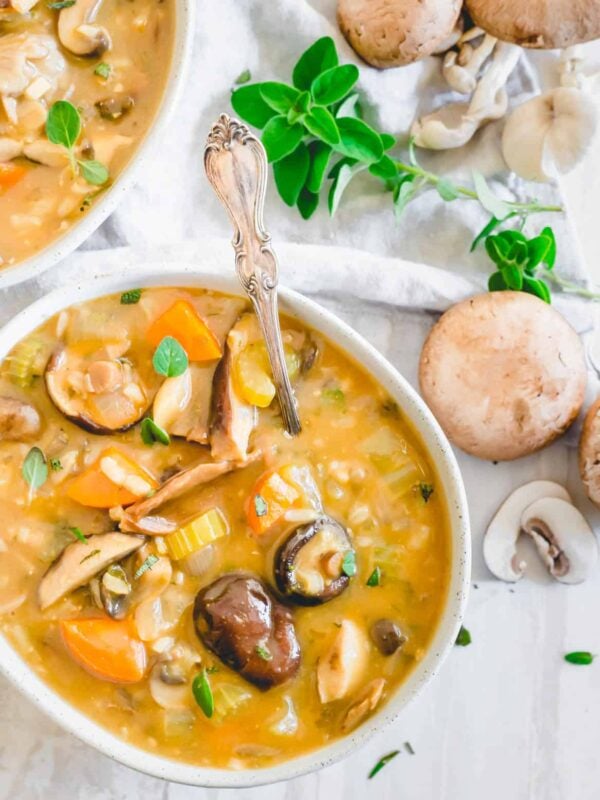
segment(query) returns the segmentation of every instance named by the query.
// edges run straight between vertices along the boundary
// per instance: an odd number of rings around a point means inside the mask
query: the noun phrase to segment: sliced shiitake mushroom
[[[351,541],[345,528],[329,516],[322,516],[311,522],[294,528],[279,548],[275,557],[274,566],[276,583],[280,592],[296,603],[304,605],[315,605],[327,602],[340,594],[349,584],[349,577],[344,570],[344,560],[353,550]]]
[[[149,406],[147,391],[137,371],[126,359],[105,359],[89,360],[65,347],[60,347],[52,355],[46,368],[45,377],[48,394],[57,408],[71,421],[89,432],[97,434],[108,434],[125,431],[138,422],[146,412]]]
[[[133,109],[135,102],[131,96],[126,95],[124,96],[113,96],[97,101],[95,105],[101,117],[106,120],[112,121],[116,121]]]

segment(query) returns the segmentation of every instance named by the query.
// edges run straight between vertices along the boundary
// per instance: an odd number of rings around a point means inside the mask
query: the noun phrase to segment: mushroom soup
[[[54,3],[31,0],[13,0],[0,9],[0,265],[10,265],[36,253],[79,220],[120,173],[146,133],[157,110],[169,71],[174,25],[172,0],[64,0]]]
[[[386,702],[426,652],[446,603],[451,544],[446,505],[433,464],[402,412],[370,375],[324,338],[295,319],[281,316],[287,363],[298,398],[303,431],[296,439],[284,433],[263,341],[246,300],[205,291],[160,288],[101,298],[64,310],[18,344],[4,361],[0,381],[1,490],[5,523],[0,534],[0,604],[2,630],[35,671],[60,694],[99,723],[142,748],[195,764],[234,768],[269,766],[317,748],[351,731]]]

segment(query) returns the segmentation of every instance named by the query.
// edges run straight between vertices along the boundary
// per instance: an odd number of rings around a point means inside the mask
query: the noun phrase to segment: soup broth
[[[75,225],[117,177],[145,135],[157,110],[169,71],[174,29],[173,0],[82,0],[47,3],[40,0],[16,0],[0,8],[0,266],[11,265],[35,253]],[[57,101],[68,101],[75,116],[79,115],[81,132],[75,138],[71,160],[66,146],[49,140],[46,127],[48,117]]]
[[[316,749],[352,731],[388,700],[426,652],[444,608],[449,580],[450,542],[446,504],[432,462],[403,413],[371,376],[320,334],[294,318],[281,317],[288,369],[296,389],[303,429],[296,439],[284,433],[259,328],[244,300],[198,289],[157,288],[89,301],[61,312],[18,344],[4,362],[0,380],[1,494],[5,521],[0,536],[0,606],[2,631],[38,675],[72,704],[118,736],[146,750],[194,764],[232,769],[266,767]]]

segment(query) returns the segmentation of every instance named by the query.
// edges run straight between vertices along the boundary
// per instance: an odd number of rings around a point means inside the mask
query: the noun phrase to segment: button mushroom
[[[578,509],[570,503],[562,499],[554,497],[546,497],[536,501],[526,508],[521,517],[521,528],[532,537],[541,556],[552,576],[561,582],[571,584],[580,583],[587,578],[597,561],[598,549],[594,534],[586,520]]]
[[[521,518],[525,509],[534,502],[543,498],[559,498],[566,502],[572,501],[565,487],[551,481],[533,481],[518,488],[509,495],[495,514],[486,531],[483,542],[483,551],[485,562],[492,573],[499,579],[513,583],[522,577],[525,566],[524,562],[519,562],[517,556],[517,542],[521,532]]]
[[[319,696],[322,703],[328,703],[345,697],[355,689],[366,669],[368,657],[368,642],[364,633],[355,623],[349,620],[344,620],[337,631],[328,651],[319,660],[317,666],[317,683]]]
[[[48,570],[43,577],[38,588],[38,602],[43,611],[65,595],[86,584],[97,574],[103,571],[111,564],[119,561],[142,546],[145,541],[140,537],[114,532],[89,537],[86,544],[78,541],[68,545],[56,561]]]
[[[581,433],[579,445],[579,466],[581,478],[588,497],[596,506],[600,507],[600,396],[592,405],[587,412]]]
[[[36,409],[31,405],[13,398],[1,396],[0,401],[0,440],[22,441],[32,439],[39,433],[41,425],[40,417]]]
[[[340,594],[349,584],[349,577],[343,571],[344,556],[353,552],[352,545],[347,532],[339,523],[329,517],[320,517],[308,524],[295,527],[279,548],[275,557],[275,578],[278,589],[291,600],[301,605],[314,605],[327,602]]]
[[[371,639],[382,654],[386,656],[393,655],[407,641],[407,637],[403,634],[400,628],[396,623],[389,619],[380,619],[373,624],[370,630]]]
[[[448,39],[456,25],[462,6],[462,0],[380,0],[338,0],[337,14],[339,27],[351,46],[367,63],[379,68],[387,68],[408,64],[436,52],[439,46]]]
[[[220,578],[199,592],[194,607],[194,620],[197,634],[207,647],[213,651],[220,659],[250,682],[265,689],[282,683],[295,675],[300,663],[300,649],[295,630],[291,612],[273,596],[265,584],[257,576],[241,573],[231,573]]]
[[[524,293],[503,291],[476,296],[455,305],[444,314],[430,332],[421,353],[419,377],[422,394],[451,441],[470,454],[489,460],[511,460],[531,453],[547,445],[566,430],[576,418],[583,402],[586,380],[586,371],[582,344],[576,333],[559,313],[538,298]]]
[[[138,373],[130,363],[122,359],[103,359],[93,360],[85,359],[66,347],[59,347],[51,357],[45,370],[45,380],[48,393],[56,407],[71,421],[89,432],[97,434],[108,434],[124,431],[136,424],[147,411],[149,404],[146,390]]]
[[[102,4],[103,0],[78,0],[75,3],[60,10],[58,22],[58,36],[62,45],[72,53],[79,56],[98,57],[111,48],[111,41],[109,33],[104,27],[94,24]]]

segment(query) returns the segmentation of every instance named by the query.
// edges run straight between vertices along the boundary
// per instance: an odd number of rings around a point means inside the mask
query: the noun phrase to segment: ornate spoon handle
[[[285,427],[291,435],[297,435],[301,430],[295,399],[287,371],[278,317],[277,298],[278,264],[271,246],[271,238],[264,228],[263,215],[267,175],[267,160],[263,145],[245,126],[223,113],[209,132],[204,154],[205,171],[216,193],[228,212],[234,227],[233,247],[235,251],[237,274],[256,311],[266,344]]]

